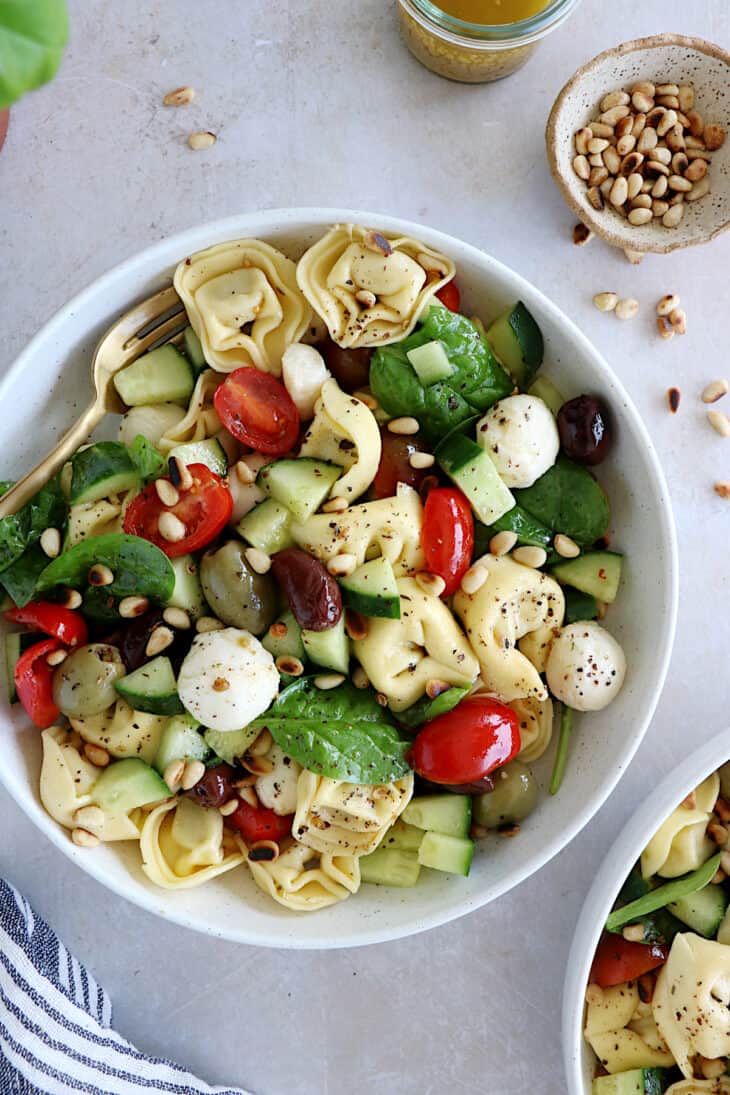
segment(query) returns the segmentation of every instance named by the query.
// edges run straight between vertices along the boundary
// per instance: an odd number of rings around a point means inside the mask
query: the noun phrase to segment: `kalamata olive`
[[[120,653],[113,645],[94,643],[74,649],[54,672],[52,684],[53,699],[60,711],[70,717],[87,717],[101,714],[115,702],[117,694],[113,684],[127,673]]]
[[[416,775],[416,794],[430,794],[447,792],[457,794],[482,795],[492,791],[494,784],[493,776],[488,775],[477,781],[468,784],[452,785],[433,783]]]
[[[270,576],[256,573],[245,558],[246,548],[242,541],[230,540],[216,550],[207,552],[202,558],[200,566],[200,579],[205,598],[216,616],[229,626],[247,630],[256,635],[262,634],[274,620],[278,608],[275,582]]]
[[[520,822],[529,815],[535,807],[539,794],[538,784],[530,769],[519,761],[515,760],[492,774],[494,789],[489,793],[476,796],[473,801],[473,818],[476,823],[487,828],[496,828],[502,824]]]
[[[427,450],[418,437],[394,434],[386,429],[381,429],[381,456],[378,470],[371,486],[372,497],[377,499],[395,496],[398,481],[419,489],[428,469],[416,469],[409,464],[409,457],[414,453]]]
[[[162,621],[162,613],[160,609],[154,608],[148,612],[135,618],[120,620],[119,637],[119,647],[121,655],[128,672],[135,670],[149,660],[146,654],[146,647],[153,629]]]
[[[342,390],[352,392],[367,386],[369,381],[370,351],[366,349],[344,349],[329,339],[325,344],[319,347],[328,368]]]
[[[196,785],[185,793],[190,798],[202,807],[217,808],[234,797],[236,792],[232,782],[237,778],[234,768],[227,764],[223,763],[207,769]]]
[[[272,573],[285,595],[292,612],[300,627],[317,632],[326,630],[336,625],[342,614],[342,601],[340,589],[336,581],[321,563],[304,551],[294,548],[287,548],[277,553],[272,559]]]
[[[606,457],[611,445],[611,436],[606,408],[602,401],[593,396],[581,395],[563,404],[557,415],[557,422],[561,445],[567,456],[579,463],[590,466],[600,464]]]

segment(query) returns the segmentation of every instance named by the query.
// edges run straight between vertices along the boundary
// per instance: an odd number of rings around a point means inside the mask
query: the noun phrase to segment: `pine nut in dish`
[[[44,529],[40,537],[40,546],[45,555],[50,558],[56,558],[60,552],[61,546],[61,537],[59,529],[51,527]]]
[[[730,420],[727,415],[719,411],[712,410],[707,413],[708,422],[717,433],[723,437],[730,437]]]
[[[316,688],[326,691],[339,687],[346,679],[344,675],[339,673],[332,673],[328,674],[321,674],[314,677],[314,684]]]
[[[189,147],[194,151],[206,150],[212,147],[216,142],[217,138],[215,134],[209,131],[196,131],[189,135],[187,141]]]
[[[164,781],[173,793],[177,790],[181,783],[185,767],[185,760],[180,758],[170,762],[165,769],[163,776]]]
[[[191,626],[191,622],[190,617],[184,609],[172,606],[168,606],[163,611],[163,619],[166,624],[175,629],[182,630],[188,630]]]
[[[633,298],[625,298],[618,301],[614,312],[617,317],[622,320],[630,319],[635,317],[639,310],[639,302]]]
[[[707,404],[711,404],[716,402],[728,393],[729,388],[728,381],[724,378],[720,378],[709,383],[702,392],[702,401]]]
[[[475,564],[463,576],[461,582],[461,590],[468,595],[473,595],[483,586],[487,579],[488,573],[486,566]]]
[[[398,435],[413,435],[419,432],[420,427],[417,419],[409,416],[405,416],[389,420],[387,424],[387,429],[392,433]]]
[[[96,564],[90,568],[87,576],[89,585],[100,587],[104,587],[113,584],[114,580],[114,575],[110,568],[104,564]]]
[[[95,744],[87,742],[84,746],[84,754],[89,761],[95,766],[100,768],[104,768],[109,765],[111,758],[109,752],[104,748]]]
[[[122,599],[119,603],[118,608],[119,614],[122,618],[129,619],[135,618],[142,615],[148,611],[150,604],[148,598],[140,596],[130,596]]]
[[[178,491],[168,479],[160,478],[155,481],[155,490],[161,503],[166,506],[171,507],[178,504],[180,496]]]
[[[214,617],[208,616],[203,616],[198,618],[195,625],[196,632],[200,634],[204,634],[224,629],[225,625],[222,621]]]
[[[523,546],[514,549],[511,554],[511,558],[520,564],[538,569],[544,565],[547,560],[547,553],[543,548],[531,546]]]
[[[77,827],[72,830],[71,835],[72,842],[79,847],[91,848],[96,847],[100,844],[100,838],[96,835],[83,828]]]
[[[158,524],[158,531],[161,537],[171,543],[181,542],[186,537],[186,529],[184,524],[176,515],[169,511],[165,511],[159,515]]]
[[[195,96],[195,92],[193,88],[189,86],[182,86],[167,93],[163,99],[163,105],[169,107],[178,107],[192,102]]]
[[[263,575],[268,573],[271,568],[271,557],[263,551],[254,547],[245,548],[244,555],[246,560],[253,570],[258,574]]]
[[[180,782],[181,787],[183,791],[191,790],[202,778],[205,774],[206,769],[204,763],[198,760],[194,760],[187,763],[184,768]]]
[[[556,534],[553,541],[553,545],[556,552],[563,557],[568,558],[574,558],[580,555],[580,548],[573,539],[563,534]]]
[[[174,633],[169,627],[162,625],[158,625],[152,630],[145,649],[146,656],[151,658],[161,653],[173,643],[175,638]]]
[[[593,304],[600,312],[609,312],[614,310],[618,302],[618,296],[616,293],[604,291],[593,296]]]

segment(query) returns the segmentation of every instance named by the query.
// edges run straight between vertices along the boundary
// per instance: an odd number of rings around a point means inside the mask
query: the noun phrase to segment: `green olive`
[[[539,789],[536,779],[529,768],[519,761],[514,761],[494,773],[494,791],[473,797],[473,816],[476,823],[487,828],[496,828],[503,824],[508,824],[521,821],[529,815],[536,805]]]
[[[264,633],[276,617],[278,605],[276,584],[271,576],[258,574],[250,566],[245,557],[245,546],[242,542],[231,540],[215,551],[209,552],[203,556],[200,567],[200,579],[205,597],[215,615],[227,625],[247,630],[256,635]]]
[[[93,643],[74,650],[58,667],[53,674],[52,689],[54,701],[63,714],[72,718],[97,715],[108,709],[116,700],[115,682],[127,673],[120,654],[116,647],[102,643]]]

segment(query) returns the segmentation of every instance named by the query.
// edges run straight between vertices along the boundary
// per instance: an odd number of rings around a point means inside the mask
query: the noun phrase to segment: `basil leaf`
[[[451,687],[432,700],[425,695],[413,705],[397,715],[398,722],[409,729],[419,728],[425,723],[454,709],[469,692],[468,688]]]
[[[520,507],[537,520],[554,531],[567,535],[580,544],[591,544],[603,536],[607,529],[610,519],[610,507],[606,496],[599,484],[586,468],[560,455],[554,465],[530,487],[513,491],[514,495]]]
[[[0,110],[5,109],[27,92],[52,79],[58,68],[68,36],[68,15],[65,0],[1,0],[0,5]]]
[[[267,728],[283,751],[307,769],[325,777],[343,781],[370,785],[387,783],[407,775],[410,768],[404,757],[409,744],[401,739],[387,712],[378,704],[372,692],[357,689],[348,682],[332,690],[320,690],[315,687],[311,678],[300,678],[282,692],[266,714],[255,720],[251,725],[261,730]]]
[[[120,533],[108,533],[76,544],[54,559],[42,572],[36,587],[37,594],[61,585],[85,590],[85,604],[89,614],[102,619],[110,619],[116,615],[116,602],[130,595],[145,596],[160,602],[166,602],[172,594],[175,582],[174,571],[166,555],[155,545],[139,537]],[[105,587],[88,587],[88,572],[96,564],[105,564],[114,574],[114,581]]]
[[[387,413],[393,416],[412,416],[418,419],[423,432],[430,441],[439,440],[454,427],[512,392],[515,385],[500,365],[490,346],[472,321],[439,305],[432,306],[425,321],[419,329],[402,342],[375,350],[371,358],[370,385],[373,393]],[[441,341],[453,370],[451,376],[427,387],[423,386],[407,357],[407,351],[435,340]]]
[[[140,433],[128,447],[129,455],[142,481],[146,484],[157,479],[167,473],[167,461],[149,441]]]
[[[0,519],[0,573],[20,558],[29,546],[37,542],[45,529],[52,526],[61,530],[65,527],[67,507],[57,476],[42,487],[40,491],[16,513]]]
[[[38,544],[34,544],[18,559],[0,574],[0,583],[17,607],[23,607],[33,598],[39,577],[48,564],[49,559]]]

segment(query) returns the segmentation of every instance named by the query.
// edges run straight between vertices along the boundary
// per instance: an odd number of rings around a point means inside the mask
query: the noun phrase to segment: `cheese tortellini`
[[[532,697],[512,701],[510,705],[518,716],[519,720],[521,747],[518,756],[522,762],[529,763],[534,762],[545,753],[549,746],[552,738],[554,714],[552,701],[549,697],[542,701]]]
[[[696,869],[710,857],[715,847],[705,832],[719,792],[720,781],[718,773],[713,773],[682,803],[668,817],[648,843],[641,856],[641,869],[644,879],[656,874],[668,878],[677,877]]]
[[[244,862],[246,858],[244,845],[223,825],[223,818],[218,810],[203,808],[184,796],[161,803],[148,814],[143,825],[140,838],[143,871],[153,883],[167,889],[182,889],[200,885]]]
[[[375,618],[368,621],[368,634],[353,643],[354,653],[375,689],[385,695],[392,710],[398,712],[412,705],[423,695],[430,680],[438,680],[454,686],[470,686],[479,673],[479,665],[469,644],[449,609],[438,597],[425,593],[413,578],[402,578],[397,581],[401,607],[400,619]]]
[[[650,1008],[641,1004],[636,982],[628,982],[613,987],[604,989],[588,1004],[586,1014],[585,1037],[606,1070],[611,1074],[642,1068],[671,1066],[673,1060],[653,1022]]]
[[[358,858],[352,855],[320,853],[298,842],[294,842],[273,861],[249,861],[249,868],[258,887],[284,907],[296,911],[314,911],[338,903],[358,891],[361,879]]]
[[[659,971],[652,1001],[652,1009],[657,1026],[685,1077],[694,1076],[692,1058],[698,1055],[712,1060],[730,1055],[730,948],[713,940],[705,939],[690,932],[675,935],[666,964]]]
[[[293,824],[293,834],[299,842],[317,851],[334,855],[345,853],[357,856],[366,854],[374,849],[408,804],[413,792],[413,777],[411,773],[402,779],[388,784],[370,786],[339,781],[320,776],[304,769],[299,776],[297,791],[297,806]]]
[[[136,492],[132,490],[119,494],[113,494],[94,502],[86,503],[78,503],[69,507],[67,531],[67,545],[72,546],[84,540],[105,534],[122,532],[124,514],[127,504]]]
[[[291,532],[298,545],[325,563],[341,553],[354,554],[358,565],[377,555],[383,555],[392,565],[396,576],[406,576],[423,568],[424,559],[421,543],[421,531],[423,520],[423,507],[417,491],[403,483],[398,483],[396,496],[351,506],[343,513],[336,514],[324,513],[314,515],[304,522],[291,525]]]
[[[454,610],[464,623],[469,640],[478,658],[485,688],[505,702],[528,697],[543,701],[549,696],[536,668],[518,647],[518,641],[529,632],[561,626],[565,609],[565,601],[562,589],[554,579],[538,570],[518,563],[508,557],[487,554],[479,561],[487,571],[487,579],[475,593],[465,593],[461,588],[454,597]]]
[[[316,313],[325,321],[331,337],[341,347],[363,347],[384,345],[401,339],[411,332],[427,304],[454,275],[455,267],[450,259],[415,239],[378,233],[358,225],[336,225],[303,255],[297,266],[297,281],[304,295]]]
[[[699,1080],[695,1079],[679,1081],[666,1089],[665,1095],[730,1095],[730,1077],[725,1076],[712,1080]]]
[[[162,453],[166,455],[174,448],[184,443],[197,442],[213,437],[222,430],[221,423],[213,404],[213,395],[222,380],[211,368],[202,372],[196,382],[187,410],[181,419],[166,429],[157,442],[157,446]]]
[[[103,747],[115,758],[139,757],[147,763],[152,764],[157,753],[162,732],[167,721],[166,717],[135,710],[120,698],[108,709],[100,714],[70,719],[71,725],[85,741]]]
[[[83,757],[62,728],[54,726],[42,732],[43,755],[39,787],[41,801],[48,814],[61,825],[72,830],[80,823],[76,812],[88,806],[96,806],[94,799],[94,789],[100,770]],[[95,811],[85,811],[82,827],[105,842],[140,838],[141,811],[134,811],[128,816],[124,814],[108,815],[97,806]]]
[[[265,241],[243,239],[222,243],[198,252],[179,264],[174,275],[174,285],[184,304],[191,324],[202,344],[205,360],[218,372],[230,372],[242,366],[252,366],[278,376],[281,372],[281,358],[288,346],[301,340],[311,320],[311,311],[297,285],[295,263]]]
[[[371,410],[359,400],[341,390],[335,379],[326,379],[322,386],[320,396],[315,406],[315,417],[304,437],[300,452],[301,457],[312,457],[343,466],[345,474],[334,483],[330,493],[349,501],[354,500],[364,493],[373,481],[379,466],[382,445],[379,427]]]

